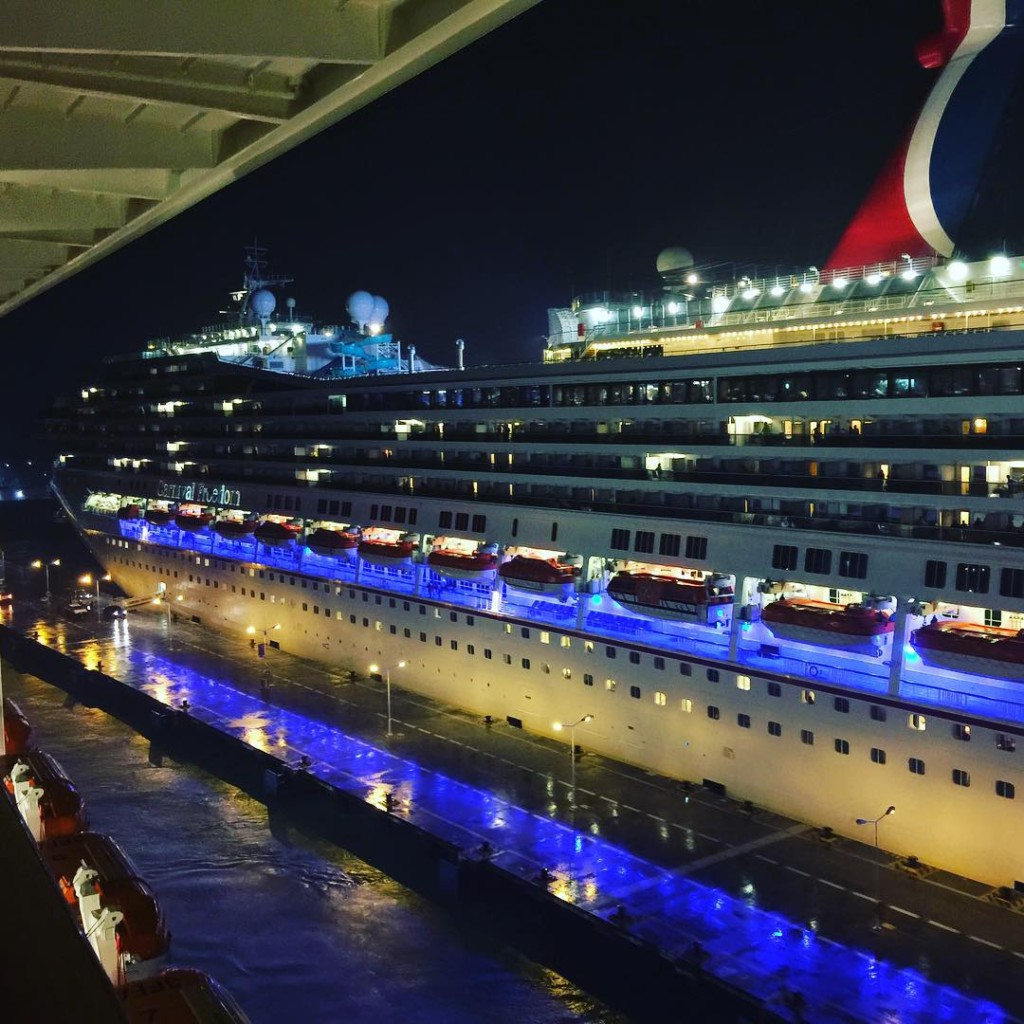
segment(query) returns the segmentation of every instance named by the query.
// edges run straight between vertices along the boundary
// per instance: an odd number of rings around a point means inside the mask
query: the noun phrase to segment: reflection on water
[[[478,1024],[568,1024],[578,1021],[612,1024],[623,1019],[598,1005],[559,976],[494,945],[482,934],[461,932],[435,908],[344,851],[294,835],[271,835],[264,806],[218,781],[166,759],[162,768],[148,764],[146,742],[102,713],[81,707],[65,708],[62,692],[6,669],[4,683],[35,727],[37,743],[57,756],[87,797],[94,827],[118,837],[161,898],[173,932],[171,961],[207,970],[229,988],[255,1023],[349,1024]],[[265,737],[262,721],[237,724]]]

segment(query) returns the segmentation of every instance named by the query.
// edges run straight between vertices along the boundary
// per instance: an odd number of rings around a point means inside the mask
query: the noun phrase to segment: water
[[[271,835],[263,805],[191,767],[166,760],[159,769],[148,762],[148,743],[105,714],[79,706],[66,708],[64,693],[36,680],[5,672],[5,688],[34,724],[37,744],[56,756],[86,796],[94,829],[115,835],[159,894],[173,933],[171,960],[207,971],[227,986],[255,1024],[283,1021],[421,1024],[486,1022],[517,1024],[620,1024],[625,1019],[595,1002],[559,976],[495,944],[486,934],[461,928],[438,909],[346,852],[294,833]]]

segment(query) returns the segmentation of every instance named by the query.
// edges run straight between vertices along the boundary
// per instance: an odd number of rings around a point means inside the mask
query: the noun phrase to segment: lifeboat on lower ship
[[[457,579],[477,580],[491,576],[498,567],[498,547],[494,544],[480,544],[474,549],[461,549],[449,545],[442,541],[427,555],[427,562],[431,569],[442,575]]]
[[[227,516],[216,520],[213,524],[213,530],[220,536],[231,539],[247,537],[253,533],[257,525],[257,521],[253,519]]]
[[[619,571],[608,583],[606,592],[615,603],[637,614],[664,619],[708,624],[725,623],[730,616],[734,599],[733,588],[727,577],[713,575],[702,579],[647,571]]]
[[[499,566],[497,572],[504,582],[512,588],[531,592],[565,595],[574,584],[580,570],[580,566],[561,562],[554,558],[542,558],[516,554],[512,559]]]
[[[865,648],[880,654],[884,640],[893,633],[894,623],[888,611],[868,603],[841,604],[807,598],[784,596],[762,608],[762,620],[775,637],[811,644],[851,649]]]
[[[23,754],[31,745],[32,727],[18,706],[13,700],[3,697],[3,735],[6,753],[10,755]]]
[[[1024,630],[947,620],[930,623],[911,632],[910,643],[923,662],[929,665],[968,673],[1018,681],[1024,680]]]
[[[410,533],[398,534],[394,531],[385,531],[380,534],[363,534],[358,543],[358,553],[360,558],[368,563],[383,566],[409,566],[420,542],[419,534]]]
[[[352,557],[356,552],[360,538],[359,529],[339,530],[327,527],[318,527],[307,536],[306,545],[316,554],[326,557]]]
[[[83,798],[57,761],[51,755],[38,751],[29,751],[0,757],[0,769],[3,775],[3,783],[11,794],[15,790],[10,775],[19,762],[28,765],[30,778],[35,786],[44,791],[39,804],[43,838],[48,839],[80,832],[88,827],[88,816]]]
[[[282,547],[296,540],[301,532],[301,525],[287,521],[269,519],[264,521],[254,528],[253,534],[261,543],[272,546]]]
[[[45,840],[39,846],[40,854],[69,904],[77,909],[78,902],[73,887],[74,876],[82,864],[97,872],[97,882],[103,897],[103,905],[119,911],[125,916],[116,929],[119,951],[138,962],[139,973],[156,971],[158,964],[151,963],[166,955],[170,942],[170,933],[156,896],[119,845],[109,836],[87,831]]]
[[[118,518],[122,520],[134,520],[140,518],[141,512],[138,504],[133,503],[120,506],[117,513]]]
[[[179,508],[174,520],[177,527],[184,532],[197,533],[208,529],[213,520],[212,515],[197,508]]]
[[[149,507],[145,512],[144,516],[147,521],[154,525],[162,526],[171,522],[175,517],[175,512],[171,509],[167,507]]]
[[[143,1024],[148,1021],[163,1024],[249,1024],[249,1019],[228,992],[216,981],[201,971],[188,968],[171,968],[153,977],[130,981],[119,989],[119,996],[128,1024]]]

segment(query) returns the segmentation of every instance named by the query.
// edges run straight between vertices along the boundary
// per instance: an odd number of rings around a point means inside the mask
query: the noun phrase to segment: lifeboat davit
[[[320,526],[308,535],[306,543],[310,550],[317,554],[327,557],[350,557],[355,554],[360,539],[359,532],[336,530]]]
[[[257,525],[257,521],[253,519],[241,519],[228,517],[216,520],[213,524],[213,530],[218,534],[226,538],[238,538],[245,537],[253,533]]]
[[[119,950],[137,961],[154,961],[166,955],[170,942],[170,933],[155,895],[120,846],[111,837],[93,832],[81,832],[76,834],[45,840],[39,846],[40,854],[69,904],[76,909],[78,904],[72,884],[75,875],[82,864],[96,871],[104,906],[120,911],[124,916],[117,928]],[[156,971],[157,964],[138,964],[140,974]]]
[[[734,598],[732,586],[725,577],[711,576],[704,579],[685,578],[668,573],[658,573],[642,571],[620,571],[608,583],[607,594],[617,604],[635,613],[662,619],[710,624],[728,621]]]
[[[580,570],[578,566],[559,562],[553,558],[546,559],[521,555],[517,555],[498,567],[498,574],[508,586],[517,589],[537,593],[544,593],[564,595],[573,587]]]
[[[249,1024],[249,1019],[228,992],[216,981],[201,971],[185,968],[174,968],[163,971],[154,977],[130,981],[118,991],[128,1024],[140,1024],[151,1021],[172,1024]]]
[[[179,510],[175,517],[175,525],[181,530],[185,532],[197,533],[208,529],[213,519],[211,514],[203,512],[190,512]]]
[[[931,623],[911,632],[910,643],[923,662],[930,665],[964,672],[1017,681],[1024,681],[1024,631],[975,623],[952,621],[941,621]]]
[[[24,753],[31,745],[32,727],[16,703],[9,698],[3,697],[3,727],[5,747],[7,755],[15,755]]]
[[[134,520],[140,518],[140,508],[138,504],[129,504],[119,507],[117,515],[120,520]]]
[[[145,519],[153,525],[167,525],[175,516],[174,510],[166,508],[148,508],[145,513]]]
[[[301,531],[301,526],[297,524],[272,520],[266,520],[254,528],[254,536],[262,543],[272,546],[284,546],[296,540]]]
[[[395,540],[386,540],[363,536],[358,543],[358,554],[361,559],[371,564],[386,566],[406,566],[410,564],[419,544],[419,535],[407,533],[402,535]]]
[[[762,620],[775,637],[811,644],[850,649],[869,649],[877,655],[881,653],[884,640],[893,633],[894,623],[888,611],[865,604],[842,604],[797,597],[783,597],[763,607]]]
[[[474,552],[436,546],[427,556],[427,563],[437,573],[451,578],[477,580],[491,576],[498,567],[497,545],[491,544],[478,545]]]
[[[14,787],[9,775],[19,761],[30,768],[30,777],[35,785],[43,790],[44,794],[39,805],[44,840],[66,835],[85,830],[88,826],[88,817],[84,800],[57,761],[51,755],[38,751],[28,751],[20,754],[0,756],[0,765],[4,777],[3,781],[9,792],[13,793]]]

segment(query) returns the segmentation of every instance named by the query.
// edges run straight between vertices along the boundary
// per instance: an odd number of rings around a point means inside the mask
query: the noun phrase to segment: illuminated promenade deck
[[[991,986],[972,983],[993,998],[966,995],[907,966],[907,960],[929,963],[934,977],[963,952],[941,945],[950,935],[935,933],[939,948],[872,936],[861,920],[845,931],[834,917],[851,915],[822,905],[813,919],[796,905],[779,912],[770,889],[756,876],[735,896],[732,879],[716,885],[716,873],[756,856],[760,865],[796,862],[818,855],[804,827],[769,814],[716,828],[733,832],[724,844],[706,832],[707,802],[672,792],[672,817],[645,812],[644,776],[610,764],[580,767],[580,809],[569,806],[565,749],[510,735],[503,727],[487,728],[396,690],[396,737],[388,742],[380,735],[380,689],[338,684],[324,670],[272,651],[273,683],[265,700],[258,684],[260,665],[248,660],[245,646],[189,627],[175,627],[169,652],[163,625],[144,616],[125,624],[49,624],[23,609],[14,623],[19,632],[39,630],[39,638],[95,669],[102,658],[104,672],[176,709],[188,700],[190,716],[292,765],[308,757],[310,775],[385,811],[390,795],[392,815],[460,847],[466,858],[483,859],[635,937],[657,951],[756,996],[782,1018],[825,1021],[980,1022],[995,1024],[1015,1019],[994,1000],[1012,1006],[1012,985],[1000,991],[996,963]],[[914,905],[899,887],[916,884],[899,876],[885,884],[890,901]],[[811,868],[797,886],[846,887],[814,877]],[[858,850],[860,869],[870,879],[871,851]],[[596,771],[615,773],[614,786],[595,779]],[[647,817],[642,834],[629,818]],[[901,908],[899,912],[921,920],[925,914]],[[876,955],[889,941],[893,956]],[[973,910],[958,914],[966,927]]]

